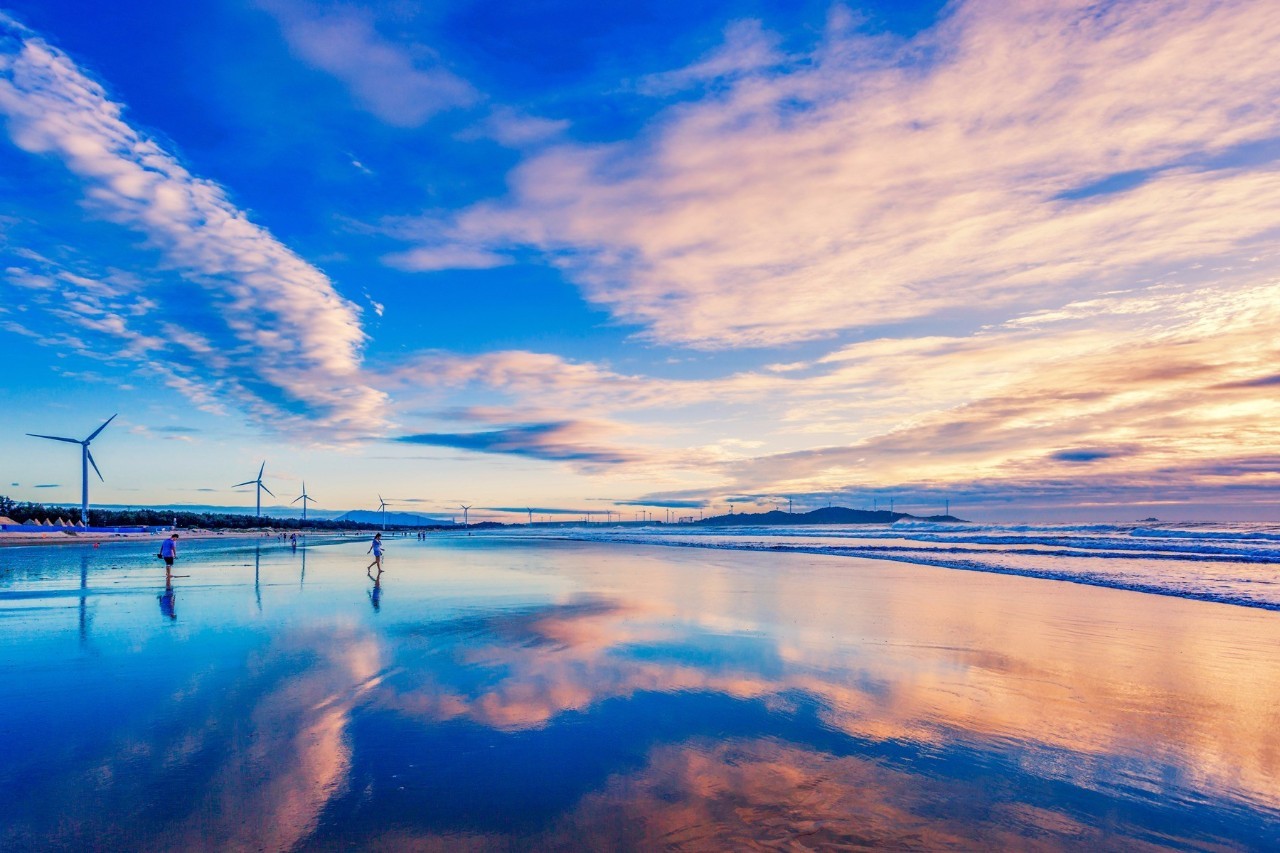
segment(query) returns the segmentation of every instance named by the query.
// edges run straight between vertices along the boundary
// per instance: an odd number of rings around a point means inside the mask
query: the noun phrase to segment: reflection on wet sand
[[[350,711],[376,682],[381,660],[377,642],[351,624],[336,624],[281,637],[245,662],[242,678],[231,684],[199,676],[178,691],[156,714],[131,718],[106,755],[88,759],[88,770],[11,792],[37,819],[27,824],[14,823],[0,833],[0,848],[59,846],[102,849],[197,850],[204,849],[285,850],[313,832],[323,806],[346,785],[351,752],[345,736]]]
[[[163,592],[157,596],[159,603],[161,614],[172,621],[176,621],[177,617],[176,608],[176,593],[173,584],[173,576],[170,570],[166,570],[165,579],[165,584]]]
[[[24,764],[9,779],[0,846],[95,843],[161,849],[383,848],[387,849],[782,848],[1043,849],[1249,848],[1280,830],[1280,619],[1252,610],[1046,582],[831,558],[744,554],[688,556],[597,546],[540,551],[526,558],[532,575],[550,565],[569,591],[502,598],[492,593],[445,611],[431,611],[443,569],[416,588],[409,566],[396,573],[394,606],[382,611],[380,575],[361,578],[349,559],[312,555],[324,614],[254,622],[260,637],[187,669],[168,695],[121,721],[106,742],[57,756],[59,773]],[[229,596],[247,610],[246,586],[261,600],[261,548]],[[476,550],[455,577],[512,556]],[[202,605],[170,632],[174,636],[209,609]]]
[[[451,655],[451,667],[433,666],[431,675],[408,686],[389,678],[369,701],[431,723],[461,717],[502,731],[542,727],[560,715],[645,692],[706,691],[746,700],[764,698],[784,709],[795,694],[817,698],[825,724],[852,736],[875,740],[938,744],[958,741],[1017,749],[1024,761],[1039,764],[1046,778],[1073,773],[1075,783],[1103,788],[1172,778],[1186,791],[1221,791],[1270,808],[1280,808],[1280,663],[1269,653],[1266,636],[1280,633],[1268,615],[1193,603],[1158,601],[1155,620],[1138,594],[1111,594],[1119,603],[1099,602],[1093,590],[1067,588],[1048,601],[1026,595],[992,611],[978,591],[953,590],[946,596],[920,594],[909,617],[880,614],[876,642],[840,648],[825,640],[843,629],[823,622],[838,610],[807,608],[805,633],[824,640],[812,646],[797,638],[781,647],[748,632],[737,636],[692,625],[660,624],[642,610],[599,600],[580,601],[463,624],[422,626],[396,642],[392,653],[409,671],[420,672],[415,647]],[[479,689],[464,690],[448,684],[449,672],[492,672]],[[1233,640],[1222,631],[1239,617],[1254,641],[1229,653]]]

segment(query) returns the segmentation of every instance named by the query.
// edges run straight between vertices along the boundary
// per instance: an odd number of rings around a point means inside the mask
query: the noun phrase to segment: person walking
[[[382,571],[381,563],[383,554],[383,544],[381,539],[382,533],[377,533],[373,538],[369,551],[366,553],[373,553],[374,559],[367,568],[367,571],[376,566],[380,575]]]
[[[167,574],[171,570],[177,555],[179,534],[175,533],[170,538],[163,541],[158,555],[165,562]]]

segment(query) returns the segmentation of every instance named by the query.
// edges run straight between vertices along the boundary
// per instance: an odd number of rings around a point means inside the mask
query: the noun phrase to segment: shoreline
[[[292,533],[297,532],[301,536],[342,536],[364,532],[351,530],[313,531],[308,534],[298,530],[264,532],[256,530],[233,530],[179,529],[175,531],[170,529],[143,533],[67,534],[58,528],[47,533],[21,532],[0,532],[0,549],[8,547],[100,544],[109,542],[159,540],[168,538],[174,532],[178,533],[182,541],[196,541],[214,539],[277,539],[279,532]]]

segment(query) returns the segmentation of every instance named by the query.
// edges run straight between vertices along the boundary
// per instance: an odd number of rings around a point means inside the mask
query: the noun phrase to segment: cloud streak
[[[34,270],[10,270],[10,281],[36,281],[57,298],[46,303],[55,306],[69,296],[65,318],[116,343],[112,356],[141,361],[195,401],[213,406],[218,398],[230,398],[266,423],[299,425],[306,414],[339,431],[376,421],[384,395],[361,381],[361,351],[365,341],[358,308],[338,294],[331,281],[236,208],[219,185],[194,176],[155,140],[123,121],[122,108],[65,55],[13,20],[0,15],[0,110],[13,143],[28,154],[56,159],[81,182],[87,208],[97,216],[143,235],[166,269],[203,293],[225,339],[215,342],[172,321],[145,297],[146,283],[139,279],[83,276],[47,261]],[[186,354],[176,365],[158,356],[164,351]]]
[[[401,436],[395,440],[404,443],[443,447],[482,453],[514,455],[543,460],[580,463],[594,466],[617,465],[638,461],[639,454],[591,443],[598,440],[599,426],[583,422],[565,421],[559,422],[521,425],[498,430],[462,433],[429,433]]]

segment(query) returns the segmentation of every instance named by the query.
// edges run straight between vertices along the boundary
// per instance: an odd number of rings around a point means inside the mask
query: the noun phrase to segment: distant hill
[[[443,520],[412,513],[387,511],[385,517],[387,526],[408,527],[427,527],[454,526],[452,520]],[[350,522],[379,525],[383,523],[383,513],[375,510],[351,510],[337,516],[334,520],[342,522]]]
[[[705,526],[808,525],[839,524],[889,524],[902,519],[925,521],[963,523],[965,520],[949,515],[938,515],[922,517],[906,513],[881,510],[873,511],[852,509],[844,507],[825,507],[804,513],[790,513],[777,510],[761,513],[734,513],[706,518],[694,523]]]

